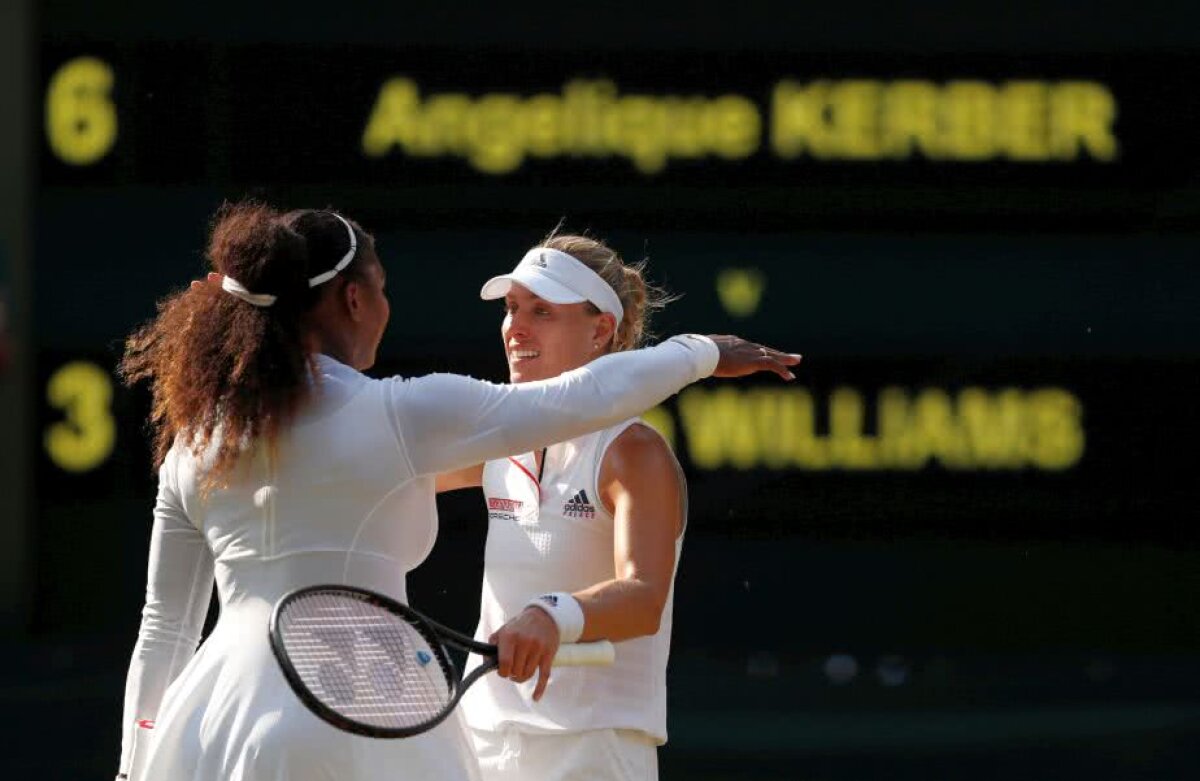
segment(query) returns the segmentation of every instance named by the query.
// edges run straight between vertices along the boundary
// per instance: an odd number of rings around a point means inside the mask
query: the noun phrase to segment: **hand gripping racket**
[[[409,737],[433,728],[450,714],[467,688],[498,665],[497,648],[440,625],[399,602],[367,590],[347,586],[323,585],[302,588],[282,596],[273,609],[269,627],[270,645],[287,681],[303,703],[316,715],[336,727],[355,734],[383,738]],[[561,645],[553,663],[557,666],[609,665],[614,661],[614,647],[609,641]],[[448,652],[448,645],[483,656],[484,661],[463,680]]]

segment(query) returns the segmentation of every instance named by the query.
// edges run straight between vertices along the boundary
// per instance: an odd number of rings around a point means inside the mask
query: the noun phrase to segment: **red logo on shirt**
[[[489,520],[506,521],[517,521],[523,506],[523,501],[506,498],[494,497],[487,497],[488,515]]]
[[[143,729],[154,729],[155,725],[155,721],[150,719],[140,719],[136,721],[136,726]]]

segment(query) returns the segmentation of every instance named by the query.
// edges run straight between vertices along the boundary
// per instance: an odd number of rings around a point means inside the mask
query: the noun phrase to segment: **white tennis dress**
[[[537,677],[519,685],[490,674],[467,690],[462,705],[468,724],[474,729],[485,781],[560,781],[573,778],[650,779],[658,777],[654,746],[666,743],[666,677],[671,634],[674,589],[671,585],[656,633],[616,643],[616,659],[610,667],[555,668],[541,701],[531,699]],[[609,446],[637,419],[551,445],[546,451],[539,481],[534,453],[486,462],[482,482],[489,518],[479,624],[475,636],[482,641],[522,611],[530,598],[553,591],[576,592],[614,577],[614,519],[600,499],[599,475]],[[683,534],[674,542],[677,569]],[[482,661],[473,654],[469,668]],[[686,495],[681,510],[686,520]]]
[[[249,454],[228,485],[201,500],[198,489],[202,466],[182,447],[172,449],[160,470],[143,619],[127,678],[120,769],[136,781],[355,781],[359,779],[457,780],[479,778],[470,741],[457,715],[423,736],[400,740],[374,740],[338,731],[311,714],[288,687],[269,650],[267,627],[271,607],[282,594],[307,584],[342,583],[365,587],[406,602],[405,576],[428,554],[436,534],[435,474],[532,448],[615,423],[653,405],[716,368],[717,350],[710,340],[679,336],[652,349],[609,356],[550,381],[500,386],[452,375],[374,380],[321,355],[319,388],[311,404],[280,441],[276,460]],[[215,576],[221,610],[216,628],[196,651]]]

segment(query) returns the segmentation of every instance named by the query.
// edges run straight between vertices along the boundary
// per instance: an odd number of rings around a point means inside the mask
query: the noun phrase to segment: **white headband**
[[[602,311],[613,314],[619,325],[623,319],[623,307],[615,290],[591,268],[568,253],[545,247],[536,247],[529,250],[511,273],[494,277],[483,285],[480,295],[485,300],[499,299],[506,295],[514,282],[522,285],[544,300],[557,304],[579,303],[587,300]]]
[[[308,284],[310,288],[315,287],[333,278],[351,262],[357,250],[357,241],[355,232],[349,222],[336,212],[332,214],[346,227],[349,237],[349,249],[333,268],[309,279]]]
[[[310,288],[315,287],[333,278],[353,260],[358,246],[355,232],[349,222],[337,213],[331,213],[346,227],[349,237],[349,249],[332,269],[317,275],[307,280]],[[225,274],[222,283],[222,289],[243,300],[257,307],[269,307],[275,303],[277,296],[269,294],[257,294],[253,293],[235,279]]]

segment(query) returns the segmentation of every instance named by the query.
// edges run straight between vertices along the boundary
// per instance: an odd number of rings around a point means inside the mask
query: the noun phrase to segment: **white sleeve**
[[[456,375],[439,374],[413,379],[393,378],[389,403],[394,425],[416,475],[441,472],[515,454],[598,430],[644,412],[689,384],[712,374],[720,357],[716,345],[705,336],[677,336],[652,348],[611,354],[552,379],[519,384],[495,384]]]
[[[159,483],[149,555],[146,597],[141,624],[127,676],[122,729],[122,743],[119,772],[128,773],[135,762],[144,761],[144,756],[139,757],[138,744],[147,745],[143,738],[157,716],[164,692],[194,653],[199,641],[213,586],[213,559],[204,537],[185,514],[174,477],[175,451],[171,450],[159,472]]]

